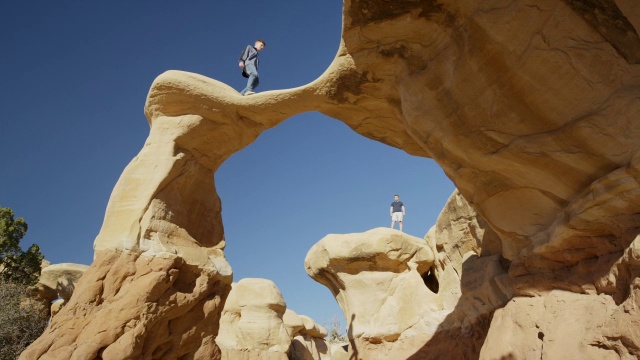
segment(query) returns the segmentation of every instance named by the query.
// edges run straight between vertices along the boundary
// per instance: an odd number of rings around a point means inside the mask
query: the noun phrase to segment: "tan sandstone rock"
[[[598,1],[549,0],[539,1],[465,0],[417,1],[345,0],[341,45],[331,66],[313,83],[294,89],[264,92],[244,98],[227,85],[199,75],[171,70],[161,75],[152,83],[144,110],[152,129],[143,148],[125,169],[111,195],[100,234],[95,240],[95,260],[79,281],[73,296],[52,322],[47,331],[22,354],[22,359],[165,358],[220,358],[214,339],[223,303],[230,290],[231,270],[225,259],[221,203],[215,191],[214,174],[221,163],[256,139],[260,133],[299,113],[316,110],[342,121],[361,135],[401,149],[410,154],[434,158],[471,205],[500,239],[500,254],[487,261],[481,248],[479,261],[500,262],[508,265],[516,296],[541,296],[555,290],[610,296],[618,304],[628,304],[638,271],[625,257],[640,228],[639,153],[640,117],[640,47],[637,7],[632,0]],[[423,282],[407,271],[399,287],[428,297],[413,310],[379,300],[363,306],[375,308],[384,303],[390,313],[395,305],[409,315],[393,323],[374,315],[361,315],[355,304],[365,298],[342,299],[344,314],[359,314],[351,331],[356,338],[387,342],[406,333],[411,320],[429,308],[444,309],[453,299],[434,303]],[[392,283],[394,267],[405,260],[382,257],[379,283]],[[617,354],[632,353],[638,343],[608,340],[600,342],[602,349],[618,349]],[[358,288],[357,267],[338,263],[351,287]],[[335,277],[323,280],[340,300],[343,285]],[[427,324],[419,321],[420,334],[431,333],[438,320],[432,317]],[[494,264],[481,279],[497,278],[501,270]],[[471,264],[475,256],[462,253],[462,264]],[[478,314],[493,306],[481,305]]]
[[[621,359],[616,352],[600,346],[599,338],[591,337],[600,332],[598,328],[612,316],[617,306],[609,296],[591,296],[558,290],[554,290],[544,297],[535,297],[529,298],[521,297],[511,300],[504,309],[497,310],[491,323],[494,327],[487,338],[481,353],[481,359],[530,359],[553,358],[565,353],[566,358],[581,359]]]
[[[332,360],[333,358],[330,352],[330,345],[324,340],[328,334],[327,330],[309,317],[304,315],[298,315],[303,325],[297,332],[293,333],[293,338],[291,344],[289,358],[292,360]]]
[[[334,359],[330,350],[330,345],[322,338],[312,336],[308,334],[299,334],[292,340],[289,359],[294,360],[332,360]]]
[[[105,359],[120,359],[128,356],[143,358],[142,353],[149,357],[170,358],[189,356],[200,358],[219,356],[211,335],[217,327],[220,314],[213,311],[221,306],[221,297],[210,295],[210,290],[218,285],[219,275],[210,271],[204,271],[186,263],[178,256],[156,257],[147,257],[129,253],[113,253],[101,252],[79,281],[70,300],[52,320],[42,336],[20,355],[25,359],[92,359],[98,357]],[[181,334],[179,346],[171,343],[171,332]]]
[[[349,360],[348,348],[348,344],[343,344],[333,343],[335,344],[330,344],[330,359],[333,360]]]
[[[38,283],[51,289],[56,291],[57,295],[65,301],[69,301],[78,281],[83,274],[89,267],[89,266],[81,264],[65,263],[61,263],[59,264],[52,264],[42,269],[41,274],[39,278]]]
[[[52,302],[50,306],[50,316],[52,317],[56,315],[64,306],[66,304],[65,300],[61,299],[59,299],[57,300]]]
[[[640,236],[638,236],[622,256],[616,255],[595,259],[589,263],[585,262],[562,273],[565,277],[565,281],[574,287],[574,292],[567,290],[537,291],[533,297],[516,296],[502,309],[497,310],[491,322],[488,334],[480,355],[481,359],[511,358],[518,359],[554,358],[566,352],[576,359],[636,359],[640,357],[640,281],[637,277],[640,273]],[[557,283],[557,277],[552,272],[550,279]],[[603,292],[599,293],[598,288],[606,290],[614,296]]]
[[[286,310],[283,316],[283,322],[291,338],[292,338],[302,330],[306,327],[305,326],[302,317],[294,311],[290,309],[286,309]]]
[[[246,278],[232,285],[232,289],[226,301],[220,322],[220,329],[216,342],[221,349],[222,359],[234,360],[239,359],[251,360],[272,359],[309,360],[332,360],[327,344],[324,339],[327,335],[327,331],[308,316],[298,314],[294,311],[286,308],[286,304],[280,292],[274,283],[268,279]]]
[[[33,300],[42,304],[42,308],[51,310],[52,302],[59,298],[59,296],[56,290],[50,287],[45,285],[38,282],[31,288],[30,295]],[[51,262],[45,259],[41,260],[41,272],[47,267],[51,265]]]
[[[234,284],[225,304],[220,323],[220,330],[216,341],[222,352],[222,359],[286,359],[291,343],[291,338],[283,319],[286,309],[286,304],[279,290],[273,282],[267,279],[245,278]]]
[[[311,248],[305,260],[305,266],[310,276],[330,289],[340,305],[348,321],[348,334],[354,348],[358,349],[360,357],[370,359],[384,359],[392,354],[403,357],[403,339],[419,336],[421,342],[427,339],[428,328],[436,328],[445,316],[434,295],[425,285],[422,276],[428,273],[435,259],[434,254],[423,240],[388,228],[378,228],[361,234],[328,235]],[[440,314],[439,318],[434,316],[423,322],[423,314]]]
[[[324,339],[328,334],[327,330],[322,326],[318,324],[311,318],[305,315],[298,315],[302,320],[304,328],[299,330],[299,333],[304,334],[317,338]]]
[[[360,234],[328,235],[310,249],[305,262],[309,276],[330,288],[348,318],[348,334],[352,347],[349,353],[359,359],[416,358],[425,359],[477,357],[488,329],[488,322],[494,310],[502,306],[510,297],[512,292],[509,277],[499,259],[500,245],[498,237],[482,220],[458,192],[453,193],[435,225],[424,240],[386,228],[379,228]]]
[[[36,299],[43,304],[44,308],[49,309],[50,315],[55,316],[69,300],[79,279],[88,267],[87,265],[68,263],[52,264],[48,261],[42,261],[41,268],[41,273],[38,282],[34,285]]]
[[[442,167],[460,191],[503,239],[503,255],[511,260],[527,255],[527,268],[577,263],[581,259],[622,250],[633,238],[618,229],[618,223],[637,224],[638,202],[632,189],[637,188],[633,175],[624,178],[624,172],[633,173],[633,160],[638,149],[636,120],[640,114],[637,91],[640,80],[640,66],[635,55],[640,47],[636,30],[615,5],[603,2],[600,16],[596,5],[579,6],[577,1],[546,1],[530,7],[526,1],[516,1],[504,7],[501,1],[400,2],[392,6],[382,2],[346,1],[343,31],[345,51],[351,57],[360,85],[347,96],[343,109],[353,107],[371,114],[389,113],[394,108],[399,115],[355,125],[336,111],[335,117],[342,119],[360,133],[412,152],[416,147],[424,150],[417,154],[433,157]],[[613,202],[597,195],[602,192],[586,188],[600,178],[612,193],[625,194]],[[415,144],[410,144],[385,126],[392,118],[403,127]],[[595,225],[582,220],[583,212],[589,208],[598,221]],[[570,258],[562,258],[564,248],[573,248]],[[617,22],[619,33],[607,30]]]

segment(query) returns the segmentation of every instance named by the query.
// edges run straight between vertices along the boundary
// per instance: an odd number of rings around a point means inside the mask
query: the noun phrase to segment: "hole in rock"
[[[504,270],[506,273],[509,269],[511,264],[511,261],[503,257],[502,254],[501,254],[498,260],[500,265],[503,271]]]
[[[432,266],[427,273],[422,275],[422,280],[423,278],[424,283],[427,287],[430,290],[434,293],[437,294],[439,290],[439,283],[437,278],[435,274],[435,270]]]
[[[345,317],[329,289],[311,279],[305,271],[304,260],[310,248],[328,234],[360,233],[379,227],[391,227],[389,211],[394,194],[398,194],[405,205],[407,214],[404,220],[404,232],[422,239],[435,221],[455,187],[433,160],[409,155],[403,151],[369,139],[357,134],[341,122],[318,113],[305,113],[289,119],[278,126],[265,132],[253,143],[227,160],[216,173],[216,187],[222,202],[222,212],[226,242],[225,255],[233,270],[235,283],[244,278],[264,278],[272,280],[280,290],[289,309],[311,317],[321,326],[337,315],[341,322]],[[431,286],[437,290],[437,283],[430,279]]]

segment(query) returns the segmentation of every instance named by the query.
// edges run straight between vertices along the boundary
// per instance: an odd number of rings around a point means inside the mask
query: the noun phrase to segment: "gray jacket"
[[[258,69],[259,59],[258,55],[258,51],[251,45],[248,45],[245,50],[241,53],[239,60],[240,61],[244,62],[245,66],[252,64],[254,65],[256,69]]]

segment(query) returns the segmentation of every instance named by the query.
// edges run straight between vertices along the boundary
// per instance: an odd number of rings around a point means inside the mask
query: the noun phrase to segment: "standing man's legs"
[[[250,64],[249,64],[245,67],[245,71],[249,76],[247,86],[241,91],[241,95],[244,95],[249,92],[253,92],[253,88],[254,90],[259,84],[259,76],[257,70],[254,65]]]
[[[399,224],[400,230],[402,230],[402,214],[397,212],[393,212],[395,213],[392,213],[392,221],[391,228],[393,229],[397,221]]]
[[[392,221],[391,228],[393,229],[397,221],[399,224],[399,229],[402,233],[403,221],[403,214],[400,212],[396,212],[392,213]]]

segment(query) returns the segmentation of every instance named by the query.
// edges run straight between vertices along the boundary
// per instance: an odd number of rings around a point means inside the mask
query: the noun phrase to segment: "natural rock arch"
[[[598,10],[576,1],[550,0],[536,7],[518,0],[505,5],[499,1],[401,1],[345,0],[342,44],[331,66],[315,81],[299,88],[267,92],[245,98],[226,85],[203,76],[170,70],[154,80],[144,110],[152,128],[144,147],[125,170],[114,189],[95,248],[95,260],[78,284],[75,293],[42,337],[23,353],[22,358],[218,358],[214,340],[222,304],[231,286],[231,270],[223,255],[224,233],[216,191],[202,195],[200,188],[216,189],[211,175],[230,155],[251,143],[262,131],[275,126],[294,114],[315,110],[342,121],[362,135],[420,156],[435,158],[468,201],[502,239],[502,255],[511,262],[510,274],[516,279],[517,294],[537,294],[557,287],[574,291],[591,283],[589,291],[611,295],[619,305],[636,291],[637,269],[625,262],[623,276],[607,283],[605,275],[570,268],[597,258],[611,257],[610,266],[626,251],[640,228],[638,144],[640,109],[640,75],[637,28],[640,22],[632,1],[601,1]],[[616,24],[625,32],[606,31]]]

